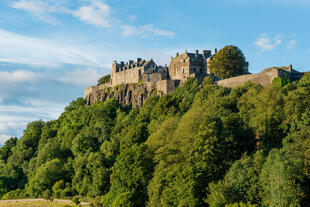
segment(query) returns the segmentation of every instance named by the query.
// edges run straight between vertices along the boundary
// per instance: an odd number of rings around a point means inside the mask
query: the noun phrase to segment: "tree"
[[[209,65],[213,74],[223,79],[229,78],[240,75],[245,74],[245,72],[244,67],[246,63],[244,55],[238,47],[231,45],[230,46],[226,46],[218,52],[210,62]]]
[[[98,85],[104,84],[110,82],[111,76],[110,78],[110,74],[107,75],[102,77],[97,81]]]

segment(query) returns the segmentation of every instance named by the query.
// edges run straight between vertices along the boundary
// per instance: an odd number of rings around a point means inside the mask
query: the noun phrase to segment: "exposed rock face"
[[[133,107],[141,107],[145,101],[147,97],[151,96],[152,95],[161,95],[164,93],[159,91],[154,87],[147,87],[147,85],[143,84],[123,84],[113,87],[109,87],[108,85],[104,85],[94,86],[87,88],[84,93],[85,93],[85,98],[87,101],[87,105],[90,105],[94,103],[99,100],[104,101],[108,99],[114,98],[119,101],[122,105],[128,105],[132,104]]]

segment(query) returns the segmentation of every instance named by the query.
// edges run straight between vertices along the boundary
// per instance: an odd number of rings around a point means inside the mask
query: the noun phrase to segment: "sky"
[[[0,0],[0,146],[11,137],[21,137],[24,129],[29,122],[40,119],[46,121],[56,119],[63,111],[65,106],[78,97],[83,97],[83,89],[91,85],[95,85],[98,79],[104,75],[111,73],[111,67],[113,60],[126,61],[140,57],[146,59],[153,58],[157,64],[162,65],[169,64],[170,58],[178,52],[222,48],[226,45],[236,45],[241,49],[250,65],[249,72],[256,73],[270,66],[284,66],[292,64],[295,70],[306,72],[310,70],[310,0],[126,0]]]

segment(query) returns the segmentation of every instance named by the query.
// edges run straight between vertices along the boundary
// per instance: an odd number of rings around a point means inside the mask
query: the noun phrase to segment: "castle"
[[[155,84],[155,88],[167,94],[174,90],[178,85],[184,83],[189,77],[196,78],[198,82],[202,82],[204,78],[208,75],[212,75],[212,70],[208,67],[208,63],[212,60],[213,56],[217,53],[217,49],[216,48],[213,55],[211,50],[203,50],[201,55],[197,49],[194,53],[190,53],[186,51],[182,54],[176,53],[176,56],[171,58],[171,61],[169,67],[158,66],[153,59],[147,61],[140,58],[137,58],[136,62],[130,60],[126,63],[122,62],[118,63],[114,60],[112,67],[112,71],[110,83],[106,86],[116,86],[122,84],[138,83],[141,82],[146,84],[149,83]],[[248,73],[248,62],[244,67],[245,73]]]
[[[140,58],[137,58],[136,62],[130,60],[126,63],[122,62],[118,63],[115,60],[112,65],[112,73],[110,76],[110,82],[100,85],[86,88],[84,92],[84,96],[87,101],[87,104],[91,104],[98,100],[105,100],[114,97],[121,103],[126,104],[133,104],[133,106],[141,106],[147,97],[156,91],[157,94],[168,94],[174,91],[178,86],[183,84],[188,78],[195,78],[200,84],[206,76],[209,76],[219,85],[227,87],[236,87],[250,81],[264,86],[270,84],[275,78],[280,77],[280,78],[287,77],[292,80],[296,80],[301,78],[304,75],[293,69],[292,65],[285,67],[274,67],[266,69],[257,74],[249,74],[248,69],[249,65],[247,61],[244,67],[244,75],[222,80],[216,77],[212,73],[212,68],[209,67],[209,63],[217,53],[217,49],[215,49],[214,53],[210,50],[203,50],[201,55],[197,49],[194,54],[186,51],[182,54],[176,53],[176,57],[172,57],[169,66],[159,66],[151,59],[147,61]],[[109,88],[117,88],[121,90],[106,90]]]

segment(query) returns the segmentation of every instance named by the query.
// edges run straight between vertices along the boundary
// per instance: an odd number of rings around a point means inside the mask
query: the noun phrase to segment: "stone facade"
[[[208,60],[212,55],[210,50],[203,50],[202,54],[198,54],[200,53],[197,49],[195,53],[190,53],[186,52],[180,55],[177,52],[176,57],[172,57],[171,60],[169,67],[169,74],[171,78],[171,79],[175,79],[179,80],[183,82],[187,80],[187,78],[191,77],[195,78],[200,82],[202,81],[207,74]]]
[[[154,61],[152,59],[148,61],[137,58],[137,62],[134,62],[131,60],[125,64],[124,62],[118,63],[115,60],[113,63],[112,68],[111,81],[111,85],[114,86],[122,84],[133,83],[138,83],[141,79],[143,74],[149,70],[154,70],[158,67]]]

